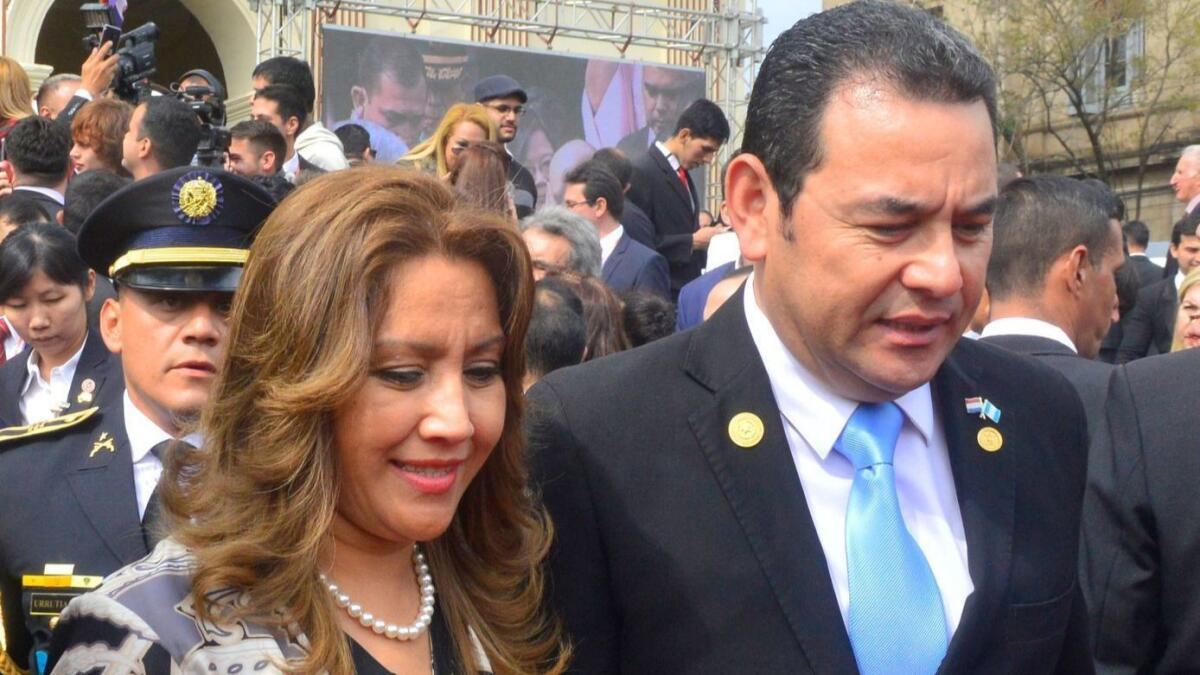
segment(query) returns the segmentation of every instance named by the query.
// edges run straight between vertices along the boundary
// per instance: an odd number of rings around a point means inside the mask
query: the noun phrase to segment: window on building
[[[1083,88],[1085,111],[1096,113],[1103,107],[1113,108],[1131,105],[1134,101],[1131,85],[1135,80],[1137,64],[1143,55],[1143,25],[1139,20],[1126,32],[1102,38],[1084,53],[1080,60],[1080,71],[1086,78]]]

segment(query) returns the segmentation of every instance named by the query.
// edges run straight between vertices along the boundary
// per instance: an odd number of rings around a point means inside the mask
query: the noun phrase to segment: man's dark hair
[[[1143,222],[1139,220],[1132,220],[1127,222],[1122,226],[1122,230],[1127,242],[1144,249],[1148,246],[1150,235],[1148,226]]]
[[[69,127],[57,121],[34,115],[23,119],[14,126],[6,140],[6,157],[18,172],[40,185],[56,185],[66,178],[72,141]]]
[[[356,84],[370,91],[377,91],[380,77],[385,73],[390,75],[401,85],[411,88],[424,78],[424,62],[416,47],[406,40],[399,40],[389,37],[376,37],[369,41],[359,58]]]
[[[261,98],[275,103],[281,119],[285,124],[292,117],[296,117],[298,121],[298,129],[303,129],[307,120],[307,109],[302,99],[301,93],[294,87],[287,85],[270,85],[256,92],[256,98]]]
[[[1177,222],[1173,227],[1170,241],[1171,245],[1177,247],[1181,242],[1183,236],[1197,236],[1197,228],[1200,223],[1200,209],[1196,209],[1196,213],[1186,215]]]
[[[1056,175],[1041,175],[1012,181],[1000,194],[993,221],[993,246],[987,272],[987,287],[994,300],[1014,295],[1036,293],[1043,288],[1045,277],[1055,260],[1076,246],[1087,246],[1091,266],[1096,267],[1104,256],[1123,253],[1120,241],[1114,243],[1106,199],[1100,192],[1080,180]]]
[[[587,340],[587,330],[581,301],[571,288],[560,280],[551,277],[538,282],[535,287],[535,300],[526,337],[525,350],[528,371],[542,377],[557,369],[582,363]]]
[[[77,234],[84,221],[101,202],[113,193],[131,183],[131,179],[107,170],[97,169],[78,174],[70,182],[64,195],[63,226],[73,234]]]
[[[371,147],[369,132],[359,124],[344,124],[336,129],[334,133],[342,143],[344,152],[347,157],[360,158],[365,151]]]
[[[246,120],[240,122],[230,129],[230,135],[232,139],[243,139],[255,146],[256,150],[260,155],[267,150],[274,151],[276,172],[281,170],[287,156],[287,143],[282,133],[271,123],[261,120]]]
[[[623,323],[632,347],[637,347],[671,335],[676,331],[676,307],[672,302],[658,294],[646,291],[632,290],[623,295]]]
[[[150,97],[141,103],[145,108],[145,113],[141,122],[139,139],[148,137],[152,143],[152,152],[161,169],[169,169],[189,165],[194,157],[202,135],[200,123],[188,104],[169,96]]]
[[[633,169],[631,161],[618,148],[610,147],[597,150],[591,159],[612,173],[620,182],[624,188],[630,184],[632,177]]]
[[[688,129],[692,137],[714,140],[724,145],[730,135],[730,127],[723,111],[713,102],[707,99],[702,98],[696,100],[683,111],[678,120],[674,133],[678,134],[684,129]]]
[[[762,160],[782,203],[783,216],[789,217],[795,198],[802,189],[805,175],[819,166],[822,160],[821,133],[823,115],[835,90],[855,76],[869,76],[882,81],[904,96],[917,100],[952,103],[984,102],[994,128],[996,121],[996,78],[990,66],[963,36],[922,9],[878,0],[861,0],[805,18],[780,35],[770,48],[756,78],[748,106],[742,149]]]
[[[310,113],[314,110],[316,91],[311,67],[304,61],[290,56],[280,56],[268,59],[255,66],[252,75],[252,79],[262,77],[271,85],[285,85],[293,87],[300,94],[306,113]]]
[[[624,212],[624,186],[615,176],[600,163],[593,160],[587,160],[569,171],[564,178],[564,184],[583,184],[585,197],[589,203],[593,203],[599,198],[605,198],[608,210],[614,219],[619,221]]]
[[[4,198],[0,199],[0,219],[12,225],[20,225],[38,222],[50,222],[51,218],[45,209],[36,199],[17,191]]]

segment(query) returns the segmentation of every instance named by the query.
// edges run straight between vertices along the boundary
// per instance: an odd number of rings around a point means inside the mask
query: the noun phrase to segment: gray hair
[[[520,227],[522,232],[531,229],[540,229],[549,234],[561,237],[568,241],[571,251],[567,265],[573,271],[582,275],[601,276],[601,247],[598,234],[594,226],[585,218],[562,206],[548,206],[521,220]]]
[[[1180,155],[1181,159],[1188,158],[1200,162],[1200,144],[1195,144],[1184,147]]]
[[[81,76],[69,73],[61,73],[48,77],[39,88],[36,97],[39,105],[42,105],[42,99],[45,95],[58,89],[61,84],[68,82],[82,82]]]

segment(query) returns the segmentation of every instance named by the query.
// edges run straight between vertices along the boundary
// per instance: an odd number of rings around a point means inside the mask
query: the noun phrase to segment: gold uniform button
[[[988,452],[995,452],[1001,449],[1003,442],[1003,438],[1000,432],[994,427],[984,427],[977,433],[977,442],[982,449]]]
[[[762,421],[757,415],[747,412],[742,412],[734,416],[729,423],[728,432],[732,442],[742,448],[751,448],[757,445],[762,439],[764,435],[764,425]]]

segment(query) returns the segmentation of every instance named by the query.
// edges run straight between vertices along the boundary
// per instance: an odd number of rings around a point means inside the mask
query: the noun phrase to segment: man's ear
[[[280,168],[277,162],[277,158],[273,150],[265,150],[259,158],[259,166],[260,170],[266,170],[267,167],[270,167],[272,171],[276,171]]]
[[[367,104],[368,96],[366,89],[361,86],[356,85],[351,87],[351,96],[352,104],[355,109],[361,110]]]
[[[731,160],[726,171],[724,216],[737,235],[743,258],[752,263],[763,261],[766,256],[769,238],[774,234],[773,230],[779,227],[781,214],[779,199],[765,167],[757,157],[744,152]]]
[[[298,134],[301,125],[298,117],[292,116],[285,121],[285,127],[288,131],[288,135],[293,137]]]
[[[149,136],[145,136],[137,141],[137,155],[140,160],[146,160],[152,156],[153,143]]]
[[[123,345],[122,339],[121,308],[119,300],[114,298],[108,298],[100,309],[99,324],[101,336],[110,352],[120,355]]]
[[[597,217],[603,217],[604,214],[608,213],[608,207],[606,198],[598,196],[593,207],[597,212]]]
[[[96,276],[95,271],[88,269],[88,279],[84,295],[85,302],[90,302],[94,296],[96,284]]]
[[[1066,285],[1068,290],[1072,294],[1078,294],[1087,281],[1091,272],[1091,262],[1087,247],[1081,244],[1074,247],[1060,258],[1062,267],[1062,279]]]

